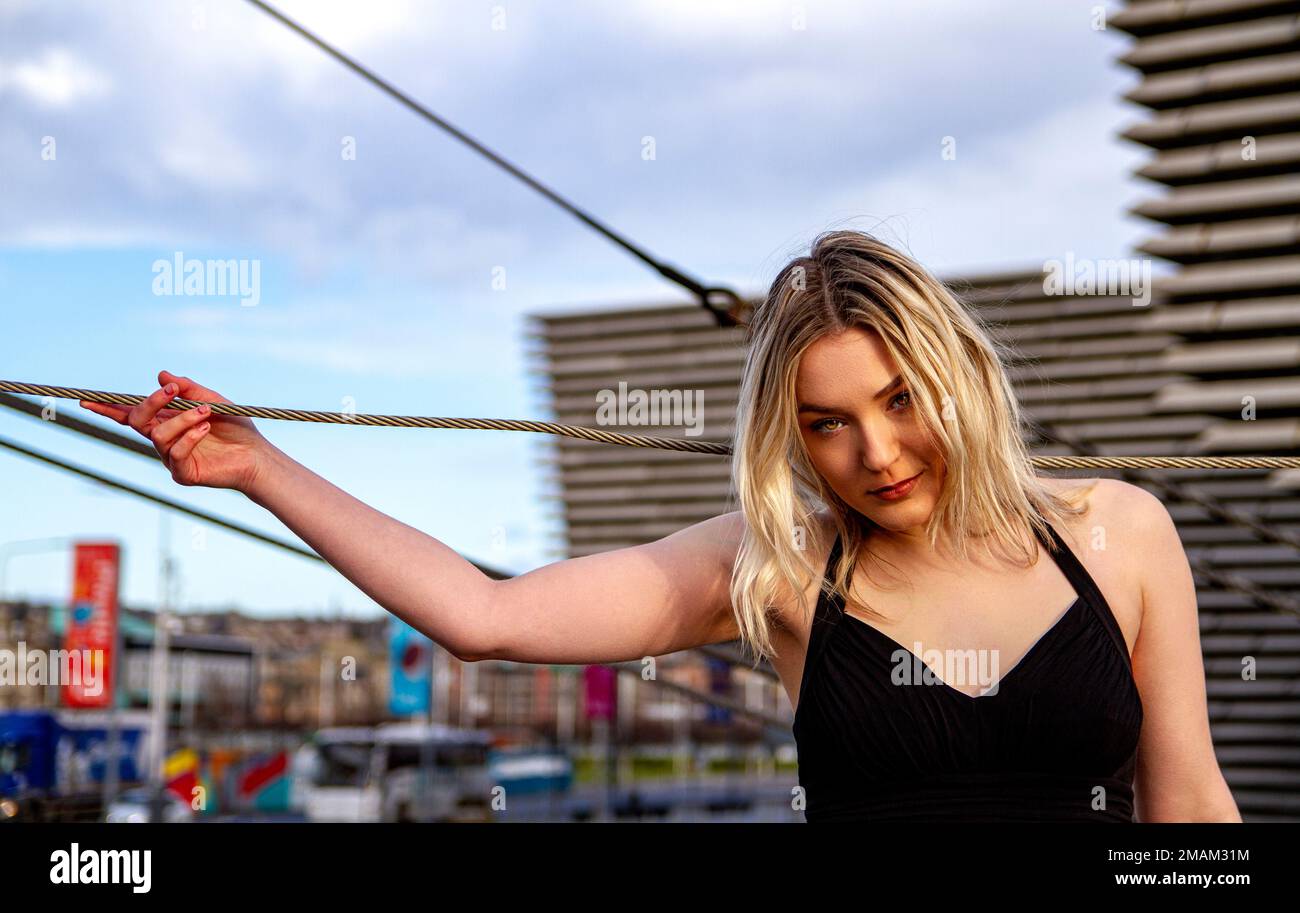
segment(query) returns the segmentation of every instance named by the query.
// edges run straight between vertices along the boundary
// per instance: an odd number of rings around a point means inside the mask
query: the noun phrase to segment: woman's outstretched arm
[[[373,508],[314,473],[265,440],[248,419],[163,409],[173,396],[217,402],[230,401],[186,378],[162,372],[158,381],[165,386],[135,407],[82,403],[85,407],[132,427],[151,440],[177,483],[237,489],[271,512],[374,601],[464,660],[501,659],[541,663],[611,662],[661,655],[693,646],[733,639],[738,634],[730,607],[729,580],[742,526],[738,512],[712,518],[652,543],[554,563],[508,580],[494,581],[444,543]]]
[[[251,500],[272,513],[339,572],[380,605],[461,658],[476,658],[489,635],[488,621],[496,594],[496,582],[444,543],[360,501],[268,443],[262,459],[243,492]]]
[[[249,498],[270,511],[372,599],[460,657],[469,660],[498,659],[540,663],[613,662],[663,654],[735,637],[728,590],[730,568],[722,559],[727,541],[736,535],[738,514],[713,518],[652,543],[553,563],[514,578],[493,580],[444,543],[365,504],[274,448],[246,492]]]

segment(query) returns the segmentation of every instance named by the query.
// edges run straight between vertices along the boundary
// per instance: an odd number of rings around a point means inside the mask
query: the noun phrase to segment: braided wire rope
[[[616,445],[721,455],[732,454],[732,446],[727,443],[629,434],[597,428],[531,420],[387,415],[290,409],[223,403],[207,403],[176,397],[164,407],[182,412],[207,404],[212,414],[306,422],[373,426],[522,431],[546,433]],[[1036,467],[1054,469],[1300,469],[1300,456],[1054,456],[1034,455],[1030,459]],[[145,400],[145,396],[68,387],[0,380],[0,391],[39,396],[121,405],[135,405]]]

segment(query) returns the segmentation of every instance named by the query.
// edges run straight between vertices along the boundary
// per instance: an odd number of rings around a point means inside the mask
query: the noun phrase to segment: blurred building
[[[394,719],[389,707],[389,623],[386,617],[365,620],[318,617],[257,618],[231,611],[174,614],[168,661],[169,727],[195,741],[212,734],[269,730],[304,734],[326,726],[367,726]],[[491,729],[503,742],[588,742],[598,735],[586,712],[581,666],[537,666],[493,661],[465,664],[435,647],[443,680],[434,690],[434,718],[452,725]],[[754,726],[721,724],[707,707],[667,692],[627,687],[627,676],[619,688],[616,738],[623,743],[687,741],[708,742],[759,737]],[[21,641],[28,653],[62,649],[66,606],[0,601],[0,649],[16,651]],[[155,618],[152,612],[125,607],[120,614],[123,648],[122,706],[139,709],[149,707]],[[59,706],[60,689],[46,686],[0,687],[0,710]],[[708,670],[681,657],[666,657],[657,671],[663,678],[704,691],[711,687]],[[769,713],[778,710],[774,693],[766,705]]]
[[[308,730],[324,725],[373,723],[388,718],[386,622],[382,619],[368,621],[298,618],[253,618],[233,612],[174,614],[169,649],[168,676],[170,724],[174,729],[198,733],[266,728]],[[124,608],[118,616],[122,639],[121,702],[127,708],[149,707],[155,619],[153,612]],[[0,601],[0,649],[14,650],[21,641],[28,651],[62,649],[66,606]],[[40,686],[0,687],[0,708],[58,706],[58,689]],[[342,671],[347,667],[354,671],[348,678]]]

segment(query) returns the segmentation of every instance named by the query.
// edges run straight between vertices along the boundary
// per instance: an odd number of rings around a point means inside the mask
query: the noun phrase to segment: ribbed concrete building
[[[590,313],[537,318],[533,338],[548,384],[546,393],[557,422],[599,427],[597,394],[604,390],[617,395],[622,382],[631,396],[636,391],[672,390],[693,392],[703,411],[702,433],[695,440],[729,441],[735,416],[738,385],[745,355],[744,328],[719,328],[713,317],[698,307],[668,307],[604,310]],[[550,470],[561,488],[566,541],[557,546],[557,557],[575,557],[653,540],[734,507],[728,507],[729,462],[726,457],[640,448],[626,448],[555,436]],[[617,428],[626,432],[688,438],[685,427],[661,424]]]
[[[1129,4],[1109,21],[1135,38],[1122,60],[1142,77],[1127,99],[1147,109],[1146,115],[1122,136],[1152,149],[1139,174],[1152,182],[1150,196],[1132,210],[1154,224],[1138,252],[1177,264],[1163,284],[1143,329],[1170,335],[1170,346],[1159,354],[1159,372],[1172,378],[1151,396],[1147,420],[1173,431],[1178,450],[1193,453],[1296,454],[1300,441],[1300,3],[1257,0],[1148,0]],[[1285,608],[1272,610],[1239,589],[1214,584],[1199,573],[1201,622],[1213,734],[1221,766],[1247,820],[1300,820],[1300,619]],[[1212,516],[1204,506],[1170,501],[1191,559],[1296,603],[1300,586],[1300,549]],[[1189,486],[1293,539],[1300,528],[1300,473],[1222,473],[1201,477]],[[1257,660],[1257,679],[1242,679],[1243,656]]]
[[[1014,274],[944,279],[988,323],[1003,350],[1028,417],[1043,430],[1033,443],[1039,453],[1296,455],[1300,450],[1300,3],[1254,0],[1145,0],[1111,13],[1108,25],[1135,36],[1122,60],[1142,77],[1127,98],[1140,107],[1122,136],[1152,149],[1139,174],[1152,181],[1149,197],[1133,209],[1154,227],[1136,251],[1115,254],[1167,261],[1149,302],[1136,307],[1133,295],[1047,294],[1045,265]],[[1212,731],[1221,766],[1246,820],[1300,820],[1300,548],[1300,472],[1176,472],[1124,476],[1159,493],[1174,516],[1196,575]],[[744,330],[722,329],[698,306],[625,308],[536,316],[531,337],[556,421],[596,426],[598,393],[621,389],[698,391],[703,401],[702,440],[729,440],[744,352]],[[564,536],[555,557],[577,556],[649,541],[734,507],[727,458],[619,447],[555,437],[550,465]],[[685,437],[684,427],[660,424],[622,430]],[[1242,675],[1252,658],[1255,678]]]

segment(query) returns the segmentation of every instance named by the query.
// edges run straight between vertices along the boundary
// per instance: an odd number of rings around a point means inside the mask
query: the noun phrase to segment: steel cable
[[[732,454],[731,443],[638,435],[596,428],[533,420],[387,415],[290,409],[223,403],[208,403],[176,397],[164,407],[182,412],[206,404],[213,414],[305,422],[373,426],[522,431],[551,434],[615,445],[723,455]],[[1300,456],[1060,456],[1034,455],[1029,459],[1038,468],[1059,469],[1095,468],[1100,469],[1300,469]],[[122,405],[137,405],[145,396],[68,387],[0,380],[0,391],[30,395]]]

